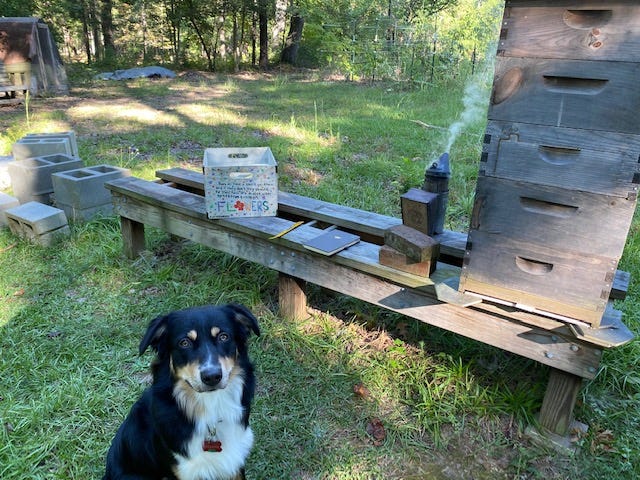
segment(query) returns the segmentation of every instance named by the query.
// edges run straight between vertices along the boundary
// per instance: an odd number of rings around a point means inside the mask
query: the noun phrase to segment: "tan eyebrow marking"
[[[197,333],[195,330],[191,330],[187,333],[187,337],[193,341],[195,341],[197,338]]]
[[[215,326],[211,328],[211,336],[215,338],[220,333],[221,329],[219,327],[215,327]]]

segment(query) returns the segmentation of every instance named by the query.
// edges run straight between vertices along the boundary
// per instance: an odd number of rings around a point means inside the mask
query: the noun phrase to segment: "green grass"
[[[567,457],[529,443],[523,435],[525,425],[533,423],[544,393],[547,369],[536,363],[312,286],[309,301],[317,310],[307,321],[291,322],[277,316],[277,273],[150,229],[145,253],[133,262],[122,257],[118,220],[109,217],[72,225],[72,235],[56,247],[44,248],[22,242],[3,229],[0,237],[0,479],[100,479],[106,450],[117,427],[148,381],[149,354],[139,357],[136,348],[148,321],[164,312],[193,305],[233,301],[246,304],[259,316],[263,335],[252,340],[251,354],[256,363],[258,387],[252,421],[257,440],[247,468],[251,479],[468,479],[634,478],[639,472],[637,431],[640,420],[638,342],[607,352],[597,378],[585,385],[575,415],[591,427],[577,455]],[[198,168],[205,147],[270,145],[279,163],[280,186],[286,190],[398,217],[400,193],[421,185],[426,164],[443,152],[448,140],[447,128],[461,117],[465,85],[451,84],[407,92],[392,85],[360,85],[299,76],[219,76],[192,74],[173,81],[76,82],[69,98],[31,100],[29,129],[21,107],[3,109],[0,119],[0,154],[9,154],[12,143],[29,131],[76,130],[82,159],[88,164],[107,163],[131,168],[135,175],[152,179],[155,169],[179,165]],[[481,118],[465,126],[451,150],[452,172],[448,227],[463,231],[467,228],[484,126]],[[621,266],[636,279],[640,276],[640,223],[634,222]],[[626,301],[619,304],[631,329],[637,330],[640,293],[634,280]],[[377,447],[365,430],[373,418],[382,420],[387,438]],[[353,393],[357,383],[369,391],[364,397]]]

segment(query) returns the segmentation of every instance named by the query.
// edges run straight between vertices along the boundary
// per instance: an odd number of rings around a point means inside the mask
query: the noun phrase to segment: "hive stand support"
[[[548,444],[549,441],[560,450],[573,451],[576,446],[572,439],[586,432],[587,426],[575,420],[573,416],[573,412],[579,392],[582,386],[583,379],[576,375],[552,368],[550,374],[547,388],[539,416],[540,431],[529,428],[527,432],[533,439]]]
[[[132,259],[136,258],[145,247],[145,233],[144,224],[121,216],[121,229],[123,241],[123,250],[127,258]]]
[[[306,281],[283,273],[279,273],[279,304],[280,314],[285,318],[296,320],[305,319],[308,315],[307,310]]]

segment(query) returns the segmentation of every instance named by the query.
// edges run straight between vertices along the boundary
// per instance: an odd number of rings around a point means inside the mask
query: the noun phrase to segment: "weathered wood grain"
[[[469,235],[471,249],[468,253],[468,262],[463,266],[460,283],[462,291],[476,293],[520,304],[524,307],[534,307],[539,310],[564,316],[585,322],[597,327],[605,310],[617,263],[614,259],[592,255],[584,255],[564,249],[550,248],[542,244],[518,241],[499,234],[491,234],[474,230]]]
[[[515,180],[520,180],[563,188],[633,199],[637,197],[640,168],[640,136],[598,131],[591,131],[507,122],[490,121],[487,126],[480,167],[481,174]]]
[[[542,57],[547,58],[634,62],[640,57],[640,37],[631,33],[640,30],[640,7],[636,0],[615,0],[611,1],[595,0],[553,1],[507,0],[498,49],[498,55],[517,57]]]
[[[569,434],[569,428],[573,421],[573,411],[577,398],[579,392],[582,386],[583,379],[578,376],[555,369],[551,369],[548,384],[539,417],[541,426],[559,435],[565,435]]]
[[[496,72],[488,115],[489,120],[509,121],[551,126],[640,134],[640,124],[637,113],[637,107],[640,103],[640,91],[637,87],[637,80],[640,75],[640,63],[622,62],[534,59],[528,58],[498,57],[496,61]]]
[[[253,236],[245,232],[231,229],[219,222],[211,221],[181,212],[180,208],[172,209],[157,204],[157,199],[150,197],[144,199],[139,195],[123,197],[124,191],[119,192],[111,186],[115,198],[114,207],[116,213],[133,221],[149,225],[247,260],[255,262],[280,272],[391,310],[441,328],[463,335],[526,357],[585,378],[593,378],[599,363],[601,348],[560,336],[554,340],[546,331],[476,310],[444,304],[414,289],[409,289],[336,263],[334,259],[293,250],[283,245],[277,245],[265,238]],[[581,347],[576,350],[570,347],[577,343]]]
[[[502,242],[511,239],[542,245],[550,249],[562,249],[580,254],[607,257],[617,262],[622,255],[637,201],[624,198],[565,189],[558,187],[492,177],[478,177],[471,229],[492,234],[496,242],[493,248],[501,248]]]
[[[127,258],[132,259],[136,257],[145,247],[145,237],[144,224],[139,222],[134,221],[125,217],[121,217],[121,229],[123,241],[123,249]]]
[[[282,273],[280,273],[278,287],[280,314],[285,318],[296,320],[300,320],[308,317],[307,306],[307,298],[305,288],[306,282],[298,278]]]
[[[383,245],[384,232],[387,228],[403,223],[399,218],[364,211],[298,195],[280,191],[278,212],[297,220],[314,220],[328,223],[354,232],[361,235],[363,240],[372,243]],[[466,234],[447,230],[441,234],[433,235],[434,239],[440,242],[440,260],[452,264],[460,264],[463,256],[466,240]],[[179,188],[183,188],[204,195],[202,173],[178,167],[156,171],[156,175],[164,181],[173,183]]]

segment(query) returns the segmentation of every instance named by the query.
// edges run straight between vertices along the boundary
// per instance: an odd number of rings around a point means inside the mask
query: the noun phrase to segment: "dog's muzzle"
[[[220,383],[222,379],[223,375],[221,368],[217,367],[210,366],[200,369],[200,378],[203,384],[211,389],[215,389],[221,387]]]

